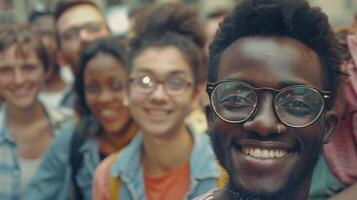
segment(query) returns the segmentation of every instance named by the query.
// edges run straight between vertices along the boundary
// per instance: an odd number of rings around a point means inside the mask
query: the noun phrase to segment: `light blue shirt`
[[[210,141],[207,135],[203,133],[192,133],[194,144],[190,160],[190,184],[189,191],[186,195],[186,199],[190,200],[212,189],[217,187],[217,181],[220,176],[220,170],[211,147]],[[124,148],[113,165],[111,173],[112,177],[120,177],[119,199],[126,200],[146,200],[145,194],[143,174],[140,158],[141,158],[142,146],[142,134],[139,133],[128,146]]]
[[[65,200],[72,199],[72,182],[71,178],[72,168],[70,165],[70,149],[72,136],[75,132],[72,131],[61,135],[54,140],[43,160],[36,175],[33,178],[25,194],[24,200]],[[83,155],[83,159],[81,165],[75,178],[82,192],[84,199],[90,200],[92,195],[92,177],[97,166],[100,162],[99,151],[99,144],[97,139],[88,137],[79,149],[79,152]]]
[[[21,198],[20,190],[21,172],[20,166],[17,146],[10,134],[9,131],[7,119],[7,109],[6,104],[1,107],[0,113],[0,200],[17,200]],[[74,112],[67,108],[45,108],[50,122],[53,128],[54,134],[56,137],[72,129],[75,121]]]

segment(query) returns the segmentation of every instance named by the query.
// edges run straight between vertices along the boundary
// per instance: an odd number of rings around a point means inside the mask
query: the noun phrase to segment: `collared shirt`
[[[67,90],[63,96],[62,100],[59,103],[60,106],[73,108],[76,100],[76,94],[75,89],[73,84],[71,88]]]
[[[24,200],[67,200],[72,198],[71,195],[72,183],[71,178],[72,168],[70,165],[70,149],[72,136],[76,133],[72,131],[62,134],[56,138],[49,148],[37,172],[29,185],[24,197]],[[83,154],[83,160],[75,178],[83,194],[84,199],[91,199],[92,181],[92,177],[95,170],[100,161],[99,152],[99,144],[97,139],[88,137],[79,149],[80,153]]]
[[[217,188],[217,179],[221,176],[218,164],[213,153],[208,136],[206,134],[198,133],[192,133],[194,144],[190,159],[190,181],[189,192],[186,194],[185,199],[192,199],[204,193],[213,188]],[[141,163],[140,161],[142,149],[142,134],[138,134],[128,146],[120,153],[118,158],[112,166],[111,176],[116,177],[120,177],[121,184],[119,189],[119,199],[132,200],[146,200],[143,179],[143,173]]]
[[[20,163],[18,153],[17,146],[10,134],[9,131],[7,119],[7,109],[6,105],[3,105],[0,112],[0,174],[0,200],[17,200],[21,198],[19,190],[20,188],[21,174]],[[66,108],[57,108],[57,109],[45,107],[46,113],[53,128],[54,135],[57,137],[67,131],[73,127],[73,122],[75,122],[74,113],[70,109]]]

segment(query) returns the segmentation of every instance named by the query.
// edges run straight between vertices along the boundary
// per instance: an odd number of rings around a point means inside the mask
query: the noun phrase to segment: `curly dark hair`
[[[106,38],[101,38],[94,41],[87,45],[82,51],[80,55],[79,66],[79,70],[75,80],[74,86],[77,97],[75,107],[76,111],[82,116],[86,116],[91,114],[90,110],[88,106],[85,98],[84,83],[84,73],[87,66],[88,62],[98,54],[103,53],[110,54],[119,61],[126,67],[127,65],[127,50],[124,44],[118,39],[114,37],[104,37]]]
[[[340,80],[341,71],[340,70],[341,58],[338,52],[339,45],[329,24],[327,16],[318,8],[310,6],[308,2],[304,0],[243,0],[224,20],[220,25],[220,27],[210,47],[208,67],[208,81],[213,82],[217,81],[218,67],[222,52],[235,41],[242,37],[259,35],[264,36],[281,36],[293,38],[299,41],[315,51],[319,58],[324,76],[324,83],[325,89],[332,92],[332,100],[328,102],[327,108],[331,110]]]
[[[194,75],[195,83],[202,82],[205,77],[204,74],[206,59],[203,50],[206,41],[205,34],[201,25],[198,20],[197,13],[193,8],[183,4],[177,3],[165,3],[147,8],[136,16],[133,29],[134,35],[130,42],[131,50],[129,56],[129,65],[132,69],[132,60],[141,52],[147,48],[152,47],[156,47],[173,46],[179,49],[183,54],[185,58],[192,68]]]

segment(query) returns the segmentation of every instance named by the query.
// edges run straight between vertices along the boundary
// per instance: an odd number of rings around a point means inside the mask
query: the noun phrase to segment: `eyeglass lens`
[[[152,76],[145,74],[141,74],[132,79],[134,84],[135,84],[137,90],[142,93],[149,94],[153,92],[157,87],[158,84],[162,83],[164,86],[167,93],[172,96],[176,96],[181,94],[186,90],[189,85],[191,84],[179,76],[175,76],[175,75],[167,77],[164,81],[159,81],[152,77]]]
[[[306,126],[315,121],[321,113],[324,105],[324,101],[320,93],[316,89],[303,86],[298,86],[294,87],[289,87],[281,90],[276,96],[274,102],[274,108],[279,119],[284,123],[290,126],[299,127]],[[234,123],[242,122],[250,118],[253,114],[257,106],[259,99],[256,91],[253,87],[246,84],[235,81],[226,81],[228,82],[223,82],[217,85],[213,91],[211,97],[212,106],[216,113],[223,119],[229,122],[236,122]]]

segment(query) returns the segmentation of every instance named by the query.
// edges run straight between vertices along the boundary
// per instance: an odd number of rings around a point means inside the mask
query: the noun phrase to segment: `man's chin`
[[[291,187],[284,188],[275,192],[265,192],[248,190],[244,188],[241,186],[236,186],[233,182],[229,181],[226,192],[229,200],[290,200],[295,198],[297,192]]]

